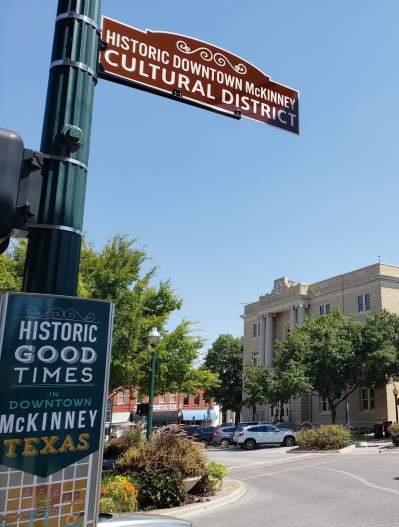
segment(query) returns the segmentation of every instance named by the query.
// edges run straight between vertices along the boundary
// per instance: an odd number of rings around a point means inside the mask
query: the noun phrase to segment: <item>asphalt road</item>
[[[208,458],[223,463],[229,467],[229,477],[243,481],[247,487],[247,494],[236,503],[191,518],[195,527],[244,527],[264,526],[295,527],[391,527],[397,523],[399,515],[399,454],[395,452],[378,453],[378,449],[358,449],[354,452],[343,454],[290,454],[283,448],[266,448],[248,452],[234,449],[224,451],[213,449],[208,451]]]

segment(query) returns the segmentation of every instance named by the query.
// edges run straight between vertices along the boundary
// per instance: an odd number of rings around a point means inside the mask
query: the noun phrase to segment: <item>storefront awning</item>
[[[131,412],[113,412],[112,417],[112,424],[119,424],[124,423],[129,421],[130,413]]]
[[[204,410],[194,409],[196,410],[184,409],[186,410],[182,410],[182,417],[183,421],[211,421],[215,419],[216,419],[216,413],[213,409],[209,410]]]

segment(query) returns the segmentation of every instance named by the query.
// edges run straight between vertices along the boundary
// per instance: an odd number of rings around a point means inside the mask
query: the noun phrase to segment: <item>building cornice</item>
[[[252,313],[245,313],[241,316],[243,319],[250,318],[257,316],[259,317],[259,312],[266,316],[268,314],[273,314],[286,311],[293,308],[297,308],[301,306],[309,307],[310,297],[306,296],[300,296],[302,297],[297,297],[276,302],[272,304],[265,305],[259,304],[259,306],[254,307]]]
[[[303,303],[308,305],[318,298],[336,294],[343,291],[347,292],[352,290],[354,291],[367,285],[371,285],[380,284],[381,287],[384,287],[383,281],[389,286],[397,286],[394,288],[399,288],[399,277],[394,277],[384,274],[380,274],[372,278],[359,281],[354,284],[347,285],[343,284],[341,287],[336,287],[322,292],[318,292],[308,295],[298,296],[293,298],[278,300],[274,302],[266,304],[262,304],[261,302],[256,302],[246,305],[251,307],[249,313],[243,313],[240,317],[244,319],[259,317],[259,313],[265,314],[272,313],[276,313],[288,310],[293,307],[297,307],[298,304]],[[345,275],[339,275],[330,279],[331,280],[341,277],[344,279]],[[314,284],[310,284],[309,287],[311,289],[313,285],[317,285],[323,282],[317,282]]]

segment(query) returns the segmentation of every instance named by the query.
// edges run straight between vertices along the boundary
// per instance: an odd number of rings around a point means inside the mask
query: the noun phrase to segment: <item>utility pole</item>
[[[59,0],[56,20],[40,151],[45,154],[42,191],[37,225],[31,225],[22,291],[75,296],[77,289],[87,172],[89,153],[94,89],[97,82],[97,69],[100,41],[99,29],[101,0]]]

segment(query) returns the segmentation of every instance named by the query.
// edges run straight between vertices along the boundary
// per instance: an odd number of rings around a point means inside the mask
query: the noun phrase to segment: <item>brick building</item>
[[[259,297],[258,301],[245,306],[243,315],[244,323],[244,364],[250,363],[271,365],[275,351],[274,342],[285,338],[290,328],[303,323],[305,316],[317,317],[334,309],[338,309],[361,320],[364,316],[385,309],[399,315],[399,266],[379,263],[312,284],[296,283],[285,277],[275,280],[273,290]],[[363,388],[354,392],[349,398],[350,423],[356,427],[370,427],[375,423],[396,420],[393,387],[392,383],[383,389]],[[291,400],[283,409],[284,419],[297,425],[307,420],[317,424],[330,423],[330,414],[326,400],[322,400],[318,393]],[[277,411],[269,406],[257,406],[256,411],[256,418],[260,420],[273,419]],[[346,422],[345,404],[341,404],[337,409],[337,423]],[[243,420],[252,419],[252,408],[243,408]]]
[[[204,391],[200,389],[195,395],[184,393],[171,393],[155,396],[153,407],[153,418],[155,426],[174,422],[196,424],[219,424],[219,409],[212,399],[209,400],[204,397]],[[122,389],[108,399],[112,401],[112,424],[122,424],[134,418],[137,410],[137,402],[136,394],[132,395],[128,389]],[[148,403],[148,398],[147,396],[138,402]]]

